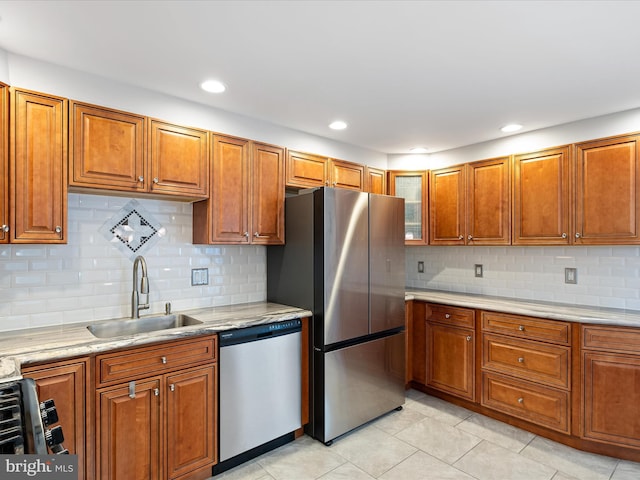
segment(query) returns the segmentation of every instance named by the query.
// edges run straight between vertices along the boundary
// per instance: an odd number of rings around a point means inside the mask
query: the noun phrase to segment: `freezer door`
[[[390,196],[371,194],[370,199],[369,219],[370,225],[370,325],[371,333],[381,332],[390,329],[405,326],[405,257],[404,234],[404,199]]]
[[[324,277],[324,346],[330,344],[363,336],[368,334],[369,298],[368,224],[368,193],[331,188],[324,189],[323,235]]]
[[[323,375],[314,381],[324,381],[324,387],[317,390],[317,394],[323,395],[323,399],[318,399],[315,403],[321,402],[322,410],[314,412],[314,436],[323,442],[327,442],[404,404],[405,398],[405,332],[400,332],[392,335],[327,353],[321,354],[324,365]]]

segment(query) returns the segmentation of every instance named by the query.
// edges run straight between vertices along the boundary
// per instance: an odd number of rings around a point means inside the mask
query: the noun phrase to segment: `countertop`
[[[635,327],[640,327],[640,311],[598,307],[587,307],[541,301],[525,300],[461,293],[415,289],[408,287],[406,291],[405,299],[412,299],[447,305],[522,315],[573,322]]]
[[[78,323],[60,326],[2,332],[0,343],[0,379],[8,379],[20,376],[21,364],[50,361],[77,356],[89,355],[114,349],[219,332],[226,330],[311,316],[310,311],[294,307],[266,302],[244,304],[179,311],[203,322],[202,324],[114,338],[102,339],[94,337],[85,327],[99,322]],[[640,311],[635,311],[611,308],[585,307],[556,303],[431,290],[424,290],[407,287],[405,296],[406,300],[417,300],[462,307],[574,322],[635,327],[640,329]]]
[[[20,368],[22,364],[57,360],[63,358],[93,354],[114,349],[183,338],[191,336],[215,333],[226,330],[311,316],[311,312],[303,309],[267,302],[252,303],[199,309],[176,312],[186,314],[202,322],[202,324],[114,338],[102,339],[93,336],[86,327],[100,322],[77,323],[60,326],[2,332],[0,343],[0,379],[6,380],[20,376]]]

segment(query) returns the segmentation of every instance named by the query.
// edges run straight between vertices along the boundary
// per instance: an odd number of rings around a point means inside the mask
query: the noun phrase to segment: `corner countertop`
[[[7,380],[20,377],[20,368],[21,364],[58,360],[64,358],[87,355],[115,349],[220,332],[226,330],[307,317],[313,315],[309,310],[266,302],[251,303],[198,309],[176,312],[188,315],[202,322],[202,324],[119,337],[103,339],[94,337],[87,329],[88,325],[100,323],[99,321],[78,323],[57,326],[2,332],[0,340],[0,379]]]
[[[549,319],[573,322],[635,327],[640,327],[640,311],[598,307],[590,307],[530,300],[524,300],[473,294],[418,289],[407,287],[405,299],[410,300],[417,300],[454,306],[530,316]]]

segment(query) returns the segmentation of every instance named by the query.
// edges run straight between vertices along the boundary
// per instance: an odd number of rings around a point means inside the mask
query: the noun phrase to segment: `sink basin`
[[[202,322],[186,315],[182,314],[171,314],[165,315],[143,317],[136,319],[114,320],[97,323],[86,327],[95,337],[102,338],[108,338],[131,335],[169,329],[202,324]]]

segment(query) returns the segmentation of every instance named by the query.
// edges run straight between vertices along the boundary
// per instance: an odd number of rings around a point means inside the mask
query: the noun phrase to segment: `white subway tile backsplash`
[[[635,309],[640,309],[640,247],[627,246],[513,247],[438,247],[434,246],[405,248],[406,258],[407,286],[470,293],[595,306]],[[578,285],[564,284],[564,271],[565,267],[578,268]],[[484,263],[484,277],[476,279],[473,275],[474,263]],[[417,261],[425,261],[425,273],[417,273]]]

